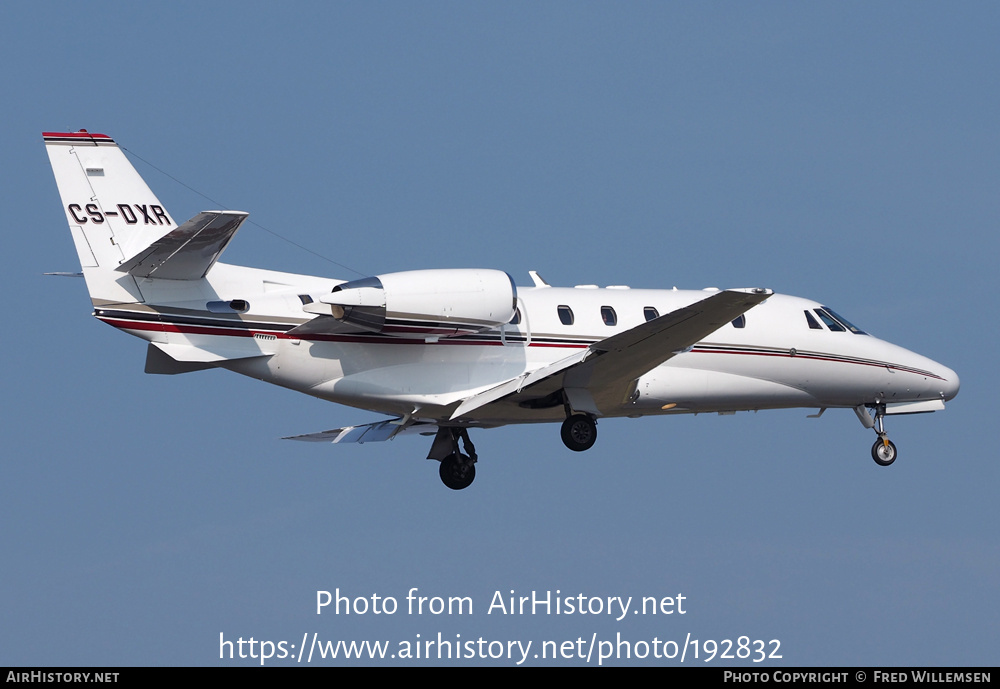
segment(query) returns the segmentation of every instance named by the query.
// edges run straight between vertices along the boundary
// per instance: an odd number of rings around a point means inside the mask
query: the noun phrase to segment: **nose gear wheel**
[[[872,447],[872,457],[876,463],[882,466],[889,466],[896,460],[897,452],[895,445],[887,439],[879,438]]]

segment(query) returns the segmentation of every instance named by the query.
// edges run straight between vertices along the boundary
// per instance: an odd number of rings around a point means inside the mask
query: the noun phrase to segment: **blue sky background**
[[[9,141],[0,169],[7,243],[1,275],[8,319],[3,394],[5,450],[0,467],[0,665],[217,664],[219,635],[299,643],[305,631],[332,639],[524,639],[715,639],[779,639],[784,663],[796,665],[977,665],[997,663],[999,555],[995,426],[997,320],[990,305],[996,291],[1000,173],[1000,9],[995,3],[125,3],[11,2],[0,7],[0,86]],[[602,422],[599,444],[583,455],[564,449],[555,424],[474,432],[480,459],[476,484],[459,494],[442,487],[422,437],[348,448],[279,441],[280,437],[379,418],[219,371],[167,377],[143,374],[145,345],[93,320],[83,282],[41,275],[79,268],[39,133],[81,128],[107,133],[136,154],[218,202],[209,202],[139,161],[136,165],[174,217],[184,218],[219,204],[251,212],[251,220],[358,272],[350,272],[247,224],[225,256],[226,262],[335,277],[437,267],[496,267],[526,286],[532,268],[556,286],[588,283],[681,288],[762,286],[823,301],[870,332],[951,366],[962,378],[962,391],[944,413],[888,420],[901,458],[886,470],[869,459],[873,435],[847,410],[807,420],[808,410]],[[687,596],[686,616],[514,617],[485,614],[494,590],[596,596]],[[338,588],[354,596],[472,596],[473,616],[315,616],[315,591]]]

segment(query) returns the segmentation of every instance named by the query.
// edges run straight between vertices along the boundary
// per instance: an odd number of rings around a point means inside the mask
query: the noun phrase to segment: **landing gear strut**
[[[881,466],[889,466],[894,462],[897,456],[897,451],[895,445],[889,440],[884,428],[885,404],[878,404],[875,408],[875,415],[874,424],[878,437],[872,448],[871,454],[875,462]]]
[[[465,428],[443,427],[439,431],[428,458],[440,460],[439,475],[443,483],[449,488],[455,490],[463,490],[473,483],[476,475],[475,464],[477,460],[477,454]],[[459,440],[462,441],[464,453],[459,449]]]
[[[589,449],[595,444],[597,437],[596,423],[593,418],[585,414],[573,414],[563,422],[561,430],[561,437],[567,448],[574,451],[581,452]]]

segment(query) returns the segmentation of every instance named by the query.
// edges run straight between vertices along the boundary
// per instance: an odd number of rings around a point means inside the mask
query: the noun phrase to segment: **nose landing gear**
[[[875,428],[878,438],[872,447],[871,454],[874,461],[881,466],[889,466],[896,460],[897,452],[895,445],[889,440],[884,428],[884,418],[886,411],[885,404],[880,402],[873,405],[875,413],[874,419],[864,406],[855,407],[855,411],[865,428]]]

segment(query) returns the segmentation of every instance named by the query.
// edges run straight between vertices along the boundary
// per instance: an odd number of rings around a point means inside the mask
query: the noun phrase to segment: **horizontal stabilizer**
[[[317,433],[286,437],[284,439],[312,442],[345,443],[354,443],[377,442],[389,440],[399,435],[422,434],[434,434],[438,428],[436,424],[425,422],[415,422],[406,426],[401,425],[402,419],[387,420],[362,425],[339,428]]]
[[[178,280],[196,280],[204,277],[215,263],[249,213],[240,211],[204,211],[168,233],[134,256],[121,264],[116,270],[141,278],[154,278]]]

